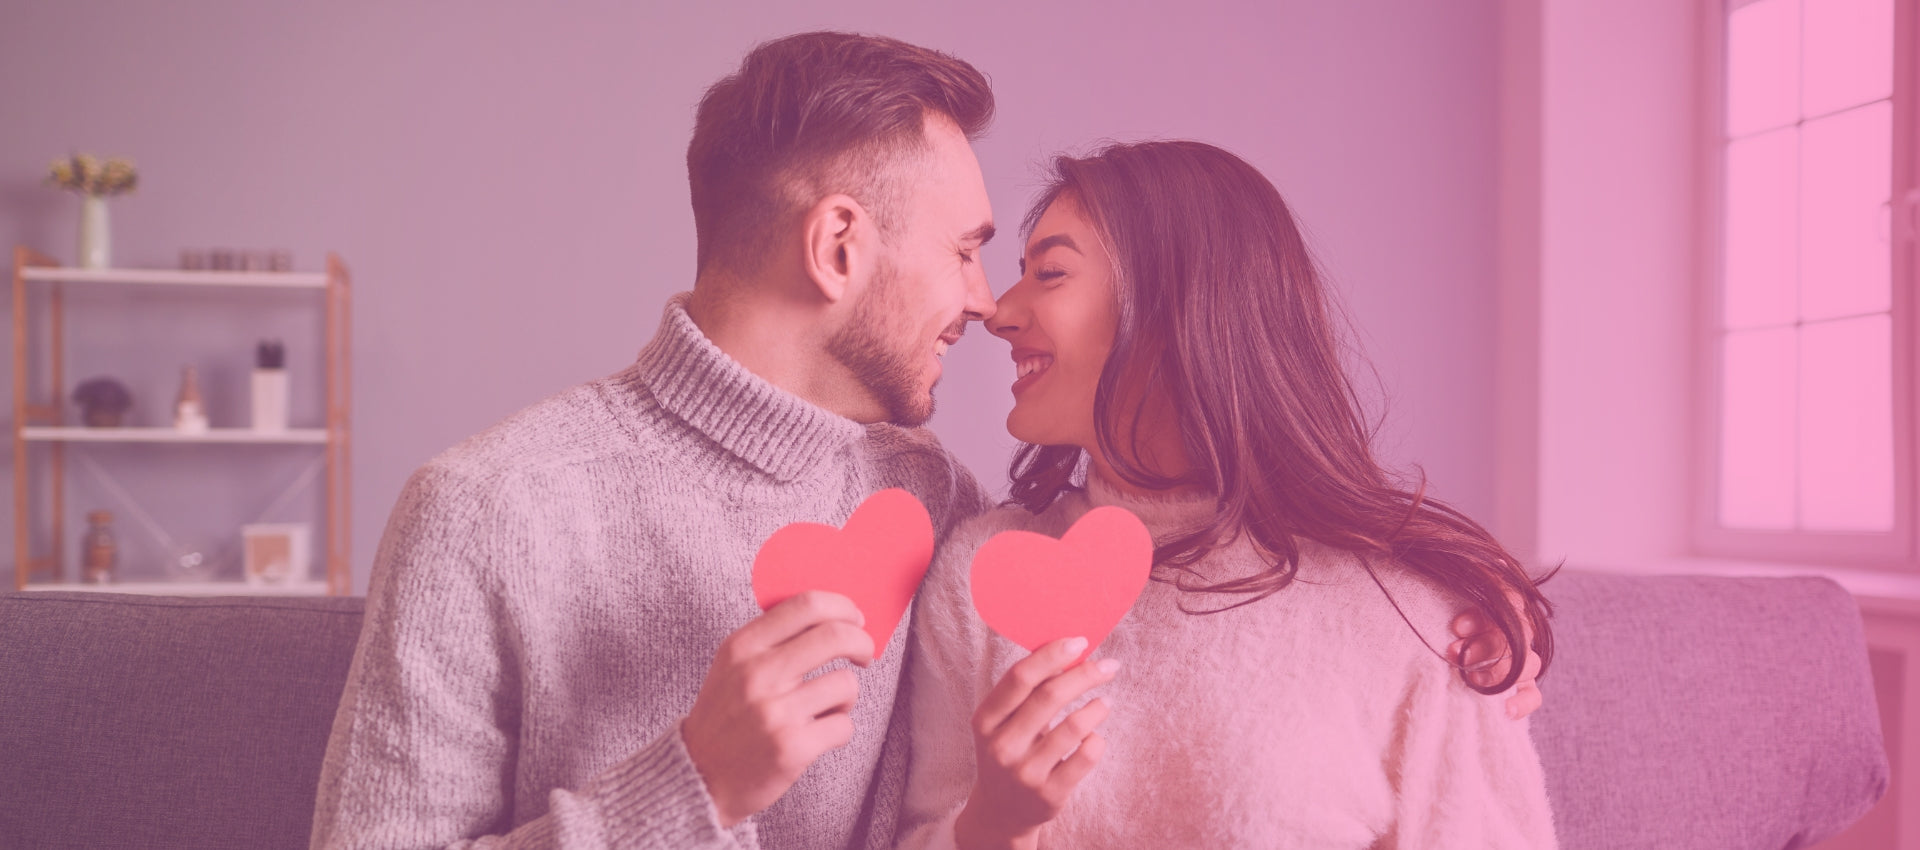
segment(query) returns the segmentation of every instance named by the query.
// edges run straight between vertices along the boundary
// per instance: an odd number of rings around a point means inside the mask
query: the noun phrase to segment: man
[[[394,509],[372,573],[363,632],[327,749],[312,835],[314,847],[884,847],[890,843],[905,768],[904,724],[891,722],[908,623],[904,617],[885,648],[872,645],[851,602],[837,594],[805,593],[762,614],[753,601],[748,572],[759,543],[789,521],[842,523],[860,501],[880,488],[906,487],[930,509],[938,537],[987,505],[982,489],[924,428],[945,349],[995,308],[977,253],[995,231],[972,139],[985,129],[994,108],[987,80],[965,61],[890,39],[813,32],[762,44],[702,99],[688,156],[699,265],[693,293],[670,300],[659,330],[631,368],[539,403],[435,459],[411,478]]]
[[[780,525],[801,520],[840,524],[873,491],[904,486],[929,507],[938,533],[985,507],[981,489],[924,429],[944,350],[994,306],[976,254],[994,230],[983,179],[968,140],[985,129],[994,107],[986,78],[961,60],[889,39],[816,32],[763,44],[703,98],[687,156],[699,246],[695,291],[670,302],[658,333],[630,369],[542,402],[433,460],[410,480],[393,512],[371,578],[364,631],[329,743],[313,832],[315,846],[433,846],[486,834],[479,846],[796,847],[885,846],[903,776],[904,747],[881,763],[907,627],[904,619],[883,652],[858,627],[861,615],[843,596],[809,593],[760,614],[747,577],[756,547]]]

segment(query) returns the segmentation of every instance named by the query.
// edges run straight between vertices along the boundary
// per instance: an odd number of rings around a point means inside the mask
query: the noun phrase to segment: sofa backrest
[[[360,627],[363,599],[178,598],[67,592],[30,592],[0,596],[0,847],[298,848],[307,845],[320,765]]]
[[[1546,704],[1529,722],[1544,767],[1563,850],[1798,848],[1840,830],[1884,793],[1887,771],[1857,606],[1844,590],[1827,580],[1601,576],[1567,572],[1544,586],[1556,606],[1557,658],[1541,685]],[[362,599],[164,598],[102,594],[38,592],[0,595],[0,847],[298,848],[306,846],[320,765],[361,622]]]
[[[1885,791],[1889,776],[1858,604],[1830,579],[1600,575],[1563,572],[1542,586],[1555,609],[1556,658],[1540,685],[1545,705],[1528,721],[1549,783],[1560,845],[1567,850],[1798,848],[1832,835],[1860,817]]]

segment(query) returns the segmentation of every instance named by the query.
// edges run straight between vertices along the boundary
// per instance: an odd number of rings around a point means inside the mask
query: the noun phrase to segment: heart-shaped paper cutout
[[[807,522],[790,523],[776,531],[761,546],[753,563],[752,582],[756,601],[764,611],[806,590],[823,590],[848,596],[861,611],[877,656],[882,653],[930,565],[934,544],[931,516],[917,498],[904,489],[892,488],[873,493],[855,509],[842,528]]]
[[[971,592],[976,611],[994,631],[1031,651],[1059,639],[1078,636],[1088,638],[1088,648],[1076,661],[1082,660],[1098,646],[1131,608],[1149,578],[1152,566],[1153,543],[1150,532],[1134,514],[1117,506],[1101,506],[1086,513],[1058,540],[1032,531],[1007,531],[994,535],[976,552],[971,567]]]

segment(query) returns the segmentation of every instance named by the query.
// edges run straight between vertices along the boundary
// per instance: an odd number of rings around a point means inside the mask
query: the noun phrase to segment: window
[[[1717,251],[1708,347],[1714,383],[1709,472],[1697,544],[1705,554],[1913,566],[1912,328],[1914,164],[1913,103],[1915,0],[1728,0],[1720,17],[1720,117],[1714,143]]]

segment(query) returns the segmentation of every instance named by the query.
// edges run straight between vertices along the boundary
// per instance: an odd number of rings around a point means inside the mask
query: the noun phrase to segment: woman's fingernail
[[[1110,675],[1116,672],[1121,665],[1119,661],[1111,658],[1106,658],[1101,660],[1097,664],[1097,669],[1103,674]]]
[[[1084,637],[1074,637],[1069,639],[1065,642],[1064,649],[1066,653],[1072,656],[1077,656],[1083,652],[1087,647],[1089,641]]]

